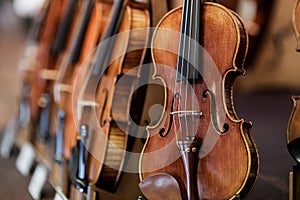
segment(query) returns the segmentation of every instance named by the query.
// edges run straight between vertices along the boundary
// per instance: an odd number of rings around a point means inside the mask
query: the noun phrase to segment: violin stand
[[[294,171],[290,172],[289,179],[289,189],[290,187],[289,194],[289,200],[300,200],[300,165],[299,163],[295,165],[293,165],[293,170]]]

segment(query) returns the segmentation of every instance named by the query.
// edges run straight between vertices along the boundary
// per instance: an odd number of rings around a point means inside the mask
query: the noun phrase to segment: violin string
[[[177,106],[177,110],[180,111],[181,109],[181,105],[180,107],[181,101],[181,82],[183,70],[183,64],[184,46],[184,40],[185,26],[184,28],[185,18],[184,18],[186,11],[186,0],[183,1],[182,10],[182,17],[180,34],[179,49],[178,61],[177,66],[176,77],[177,75],[180,82],[179,85],[179,89],[178,94],[180,95],[177,95],[177,81],[175,77],[175,81],[174,86],[175,84],[174,92],[176,93],[177,97],[175,95],[175,99],[178,98]],[[182,131],[182,126],[179,115],[175,115],[173,118],[174,123],[175,133],[178,131],[177,135],[176,133],[177,138],[177,142],[178,141],[182,140],[181,135]],[[178,119],[178,130],[176,130],[176,119]],[[175,105],[173,108],[175,109]],[[180,71],[177,70],[180,69]]]
[[[201,25],[202,17],[202,13],[201,6],[203,2],[201,0],[197,6],[197,12],[196,10],[198,20],[196,24],[196,31],[195,31],[197,34],[195,40],[195,45],[197,49],[196,54],[195,52],[196,65],[195,74],[199,74],[198,75],[200,79],[202,76],[201,72],[202,60],[201,54],[202,50],[201,41],[202,37],[201,32],[202,28]],[[197,133],[199,125],[200,125],[200,120],[198,120],[196,126],[197,127],[194,127],[195,134]],[[197,105],[196,110],[200,112],[200,103],[197,98],[196,100],[197,102],[196,107]],[[197,117],[199,117],[198,115]]]
[[[187,20],[189,24],[188,25],[188,44],[187,67],[187,78],[185,81],[186,86],[185,89],[185,111],[189,110],[188,109],[188,104],[187,106],[188,98],[188,94],[191,94],[191,91],[189,90],[190,86],[189,79],[192,78],[193,82],[194,80],[194,75],[193,77],[190,77],[190,70],[193,69],[193,57],[190,57],[194,55],[192,54],[191,56],[191,51],[193,51],[192,46],[193,38],[194,30],[193,32],[195,17],[195,13],[194,8],[195,4],[194,0],[190,0],[191,4],[190,6],[189,4],[189,12],[187,16],[191,18],[190,20]],[[186,131],[186,138],[184,139],[191,139],[188,137],[192,134],[190,132],[193,130],[189,130],[190,126],[188,125],[190,124],[188,118],[191,115],[185,115]]]
[[[186,25],[185,40],[185,56],[184,54],[185,61],[185,66],[182,68],[186,70],[186,73],[184,78],[183,83],[185,87],[184,90],[185,90],[184,103],[184,112],[185,134],[182,134],[182,141],[186,141],[189,135],[189,125],[188,116],[186,112],[188,108],[187,109],[188,94],[188,90],[189,82],[190,74],[189,76],[190,70],[191,59],[190,57],[191,43],[192,25],[190,25],[194,23],[191,23],[193,19],[192,13],[193,4],[192,6],[193,1],[189,0],[187,0],[187,12],[185,16]],[[188,19],[191,18],[190,20]]]
[[[198,62],[196,62],[196,50],[198,50],[197,45],[198,40],[197,36],[198,30],[199,32],[198,22],[199,18],[198,13],[199,15],[198,5],[201,3],[197,1],[199,0],[193,0],[194,4],[196,8],[193,14],[193,17],[195,21],[194,25],[193,23],[195,29],[193,32],[194,36],[192,38],[194,46],[193,47],[193,65],[194,63],[193,70],[193,83],[192,85],[194,88],[195,84],[196,75],[195,71],[196,71],[195,67],[198,67]],[[195,136],[195,118],[193,114],[192,117],[192,135]],[[193,112],[195,108],[194,103],[195,105],[195,94],[193,91],[192,96],[192,110]]]
[[[184,11],[184,15],[183,19],[184,19],[183,25],[184,29],[182,37],[183,37],[183,49],[182,60],[183,60],[181,68],[181,73],[182,79],[180,82],[180,95],[182,94],[183,86],[183,84],[185,80],[187,75],[184,71],[186,70],[185,67],[187,67],[187,54],[186,56],[187,48],[187,43],[188,25],[189,6],[189,0],[185,0]],[[181,117],[183,116],[179,116],[180,126],[180,135],[181,139],[179,140],[183,141],[185,140],[184,137],[182,126]],[[185,108],[182,108],[182,102],[180,102],[180,106],[179,110],[181,111],[185,111]],[[186,101],[186,97],[182,95],[181,99],[185,102]],[[185,121],[184,122],[186,127],[186,117],[184,114],[183,118],[184,116]]]

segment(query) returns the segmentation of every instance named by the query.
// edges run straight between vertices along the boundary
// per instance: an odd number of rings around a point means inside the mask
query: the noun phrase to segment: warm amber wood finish
[[[291,112],[288,124],[287,133],[287,142],[288,144],[292,141],[298,138],[300,135],[299,136],[300,130],[300,109],[299,105],[300,100],[300,96],[292,96],[293,106],[292,112]],[[296,0],[294,6],[294,8],[292,16],[293,28],[296,38],[297,44],[296,49],[299,53],[300,49],[300,5],[298,0]]]
[[[293,106],[292,113],[291,111],[290,118],[288,123],[287,136],[287,143],[289,143],[294,140],[297,139],[300,135],[300,100],[300,96],[292,96]]]
[[[72,66],[69,62],[70,58],[72,55],[72,51],[74,51],[76,40],[81,27],[86,9],[89,5],[89,1],[79,1],[78,8],[77,6],[76,14],[73,18],[73,23],[69,35],[65,51],[63,51],[57,60],[55,68],[57,71],[58,75],[55,82],[53,81],[49,84],[50,90],[54,90],[54,97],[55,103],[52,107],[51,133],[56,134],[58,125],[57,113],[59,109],[66,113],[67,122],[73,122],[72,112],[67,114],[68,105],[72,108],[72,103],[67,101],[71,101],[71,96],[72,86],[66,80],[71,79],[72,75],[73,69],[76,69],[76,66]],[[68,164],[69,156],[73,142],[71,148],[69,145],[70,137],[76,144],[76,136],[77,132],[75,128],[71,134],[61,133],[59,134],[63,134],[63,147],[64,149],[62,157],[55,157],[55,162],[52,163],[52,168],[51,172],[50,179],[57,187],[61,187],[64,194],[67,195],[69,194],[69,179]],[[64,130],[68,128],[68,125],[65,118]],[[78,66],[83,59],[79,59]],[[50,152],[55,152],[52,148]],[[80,56],[86,56],[85,54]],[[70,118],[71,115],[71,121],[68,117]],[[65,149],[68,148],[68,151]],[[51,160],[53,159],[51,156]]]
[[[79,29],[83,21],[82,18],[85,14],[85,10],[90,2],[84,1],[81,5],[81,7],[78,12],[78,16],[73,29],[74,31],[68,48],[59,66],[58,76],[54,88],[56,108],[65,112],[65,120],[63,132],[63,163],[58,164],[54,163],[53,167],[56,169],[53,173],[53,182],[57,183],[57,186],[62,186],[64,194],[68,195],[69,185],[69,174],[68,169],[71,149],[76,146],[78,133],[74,118],[74,111],[75,111],[72,100],[73,88],[79,71],[83,62],[96,46],[103,31],[111,6],[110,4],[106,4],[99,1],[93,2],[93,10],[90,19],[89,19],[86,31],[81,48],[79,57],[76,63],[69,63],[71,53],[74,49],[72,48],[80,48],[74,46]],[[60,165],[59,167],[55,165]]]
[[[142,64],[145,55],[148,38],[148,34],[147,30],[128,32],[129,30],[139,28],[146,28],[150,26],[148,10],[143,7],[136,8],[131,6],[127,6],[119,32],[123,33],[118,36],[112,53],[112,57],[117,58],[108,66],[106,73],[102,75],[99,81],[96,93],[97,113],[100,126],[104,134],[95,134],[92,140],[92,149],[89,155],[88,168],[88,180],[89,184],[96,184],[97,186],[109,191],[115,190],[118,184],[124,162],[128,139],[128,132],[130,129],[130,123],[129,114],[134,86],[137,82],[140,71],[133,68]],[[91,109],[86,106],[83,109],[83,115],[80,122],[88,124],[92,121],[88,118],[92,116]],[[123,83],[116,85],[117,79],[121,74]],[[83,100],[94,100],[92,93],[91,96],[85,96]],[[136,49],[132,51],[129,50]]]
[[[242,12],[237,14],[243,16],[246,12],[247,19],[242,19],[244,20],[249,37],[249,44],[247,56],[246,61],[246,67],[252,66],[254,62],[259,56],[259,50],[262,46],[265,33],[269,25],[272,18],[271,16],[273,8],[277,0],[268,1],[270,0],[253,0],[249,1],[239,0],[218,0],[217,2],[232,10],[236,12]],[[244,10],[239,10],[240,5],[244,3],[250,2],[250,5],[254,3],[256,7],[254,11],[249,9],[253,9],[246,6],[248,9]],[[182,4],[182,0],[169,0],[169,8],[175,8]],[[253,18],[249,19],[248,14],[254,12]]]
[[[19,66],[21,83],[20,88],[20,93],[18,97],[18,108],[16,116],[18,122],[15,124],[18,128],[18,133],[15,139],[15,144],[19,147],[25,142],[29,140],[31,135],[30,112],[30,90],[32,86],[33,82],[33,71],[36,66],[36,62],[38,55],[39,51],[38,51],[41,41],[43,31],[45,27],[51,25],[46,23],[47,19],[52,14],[53,10],[50,13],[50,7],[51,3],[55,3],[55,1],[49,2],[51,1],[45,1],[44,4],[38,13],[34,18],[32,26],[29,33],[30,38],[29,39],[20,62]]]
[[[287,145],[288,149],[293,157],[298,163],[299,161],[299,150],[298,145],[299,147],[300,127],[300,106],[299,108],[300,102],[300,96],[292,96],[293,106],[288,123],[286,135]],[[293,27],[297,43],[296,48],[296,52],[300,52],[300,5],[298,0],[295,1],[292,17]]]
[[[52,95],[53,81],[56,75],[55,66],[56,62],[62,58],[55,54],[53,49],[55,41],[59,36],[58,32],[61,24],[66,18],[66,13],[69,7],[70,1],[51,1],[49,9],[49,13],[46,19],[45,24],[46,24],[42,32],[40,40],[37,58],[31,77],[31,85],[29,97],[30,105],[30,118],[28,136],[27,140],[29,140],[35,145],[37,153],[37,160],[45,165],[49,168],[51,168],[52,159],[53,155],[53,147],[50,143],[46,144],[44,140],[41,142],[40,137],[36,137],[40,132],[40,121],[41,111],[45,105],[53,107]],[[49,121],[55,121],[55,108],[50,111]],[[44,102],[43,93],[49,94],[49,102]],[[55,133],[54,126],[50,126],[48,131],[50,135]],[[47,72],[44,70],[49,70]]]
[[[299,53],[300,49],[300,5],[298,0],[296,0],[295,3],[292,17],[293,27],[294,32],[296,37],[297,43],[296,49]]]
[[[300,122],[299,124],[300,116],[300,112],[299,108],[300,96],[292,96],[293,104],[293,108],[291,112],[287,128],[287,133],[286,137],[289,150],[294,159],[298,162],[300,161],[299,158],[299,150],[298,145],[299,147],[300,127]],[[296,39],[297,44],[296,47],[296,51],[300,53],[300,5],[298,0],[296,0],[294,6],[292,17],[293,28]]]
[[[175,178],[168,174],[163,173],[159,174],[155,174],[153,175],[149,178],[143,180],[139,183],[139,187],[141,191],[146,198],[150,200],[158,200],[162,199],[167,200],[182,200],[180,189],[178,184]]]
[[[76,66],[72,66],[68,65],[61,68],[63,74],[59,78],[56,83],[57,85],[61,84],[68,85],[71,90],[60,90],[59,93],[60,98],[56,102],[59,108],[66,111],[65,133],[64,136],[64,156],[67,161],[70,157],[71,148],[76,145],[77,137],[77,130],[74,118],[75,113],[74,112],[76,109],[73,104],[72,96],[78,96],[72,92],[74,92],[73,87],[78,76],[78,72],[80,69],[84,61],[96,46],[102,33],[108,17],[111,6],[110,4],[106,4],[99,1],[98,0],[95,4],[93,12],[90,20],[88,26],[81,52],[80,57]],[[73,103],[76,104],[76,102]]]
[[[197,179],[198,191],[200,199],[231,199],[238,195],[243,198],[252,190],[258,174],[258,153],[250,132],[251,123],[247,123],[238,117],[235,111],[233,101],[233,84],[236,77],[244,74],[243,64],[247,50],[247,35],[244,27],[240,19],[234,14],[219,4],[207,3],[203,3],[202,34],[202,45],[212,58],[222,76],[222,80],[218,81],[219,74],[210,66],[204,64],[203,70],[207,72],[208,80],[216,80],[214,92],[216,103],[217,112],[221,113],[225,112],[225,121],[229,126],[229,131],[223,135],[218,137],[216,131],[211,130],[212,119],[211,118],[211,98],[203,96],[205,90],[209,89],[205,82],[201,81],[196,81],[192,86],[200,106],[200,110],[203,114],[200,119],[196,137],[204,138],[209,130],[217,139],[214,147],[209,150],[208,143],[204,139],[198,164]],[[140,178],[142,180],[156,173],[167,173],[173,176],[179,183],[183,199],[187,199],[186,188],[186,177],[184,168],[176,142],[174,126],[172,124],[169,134],[165,137],[161,137],[158,133],[163,130],[167,130],[170,125],[170,114],[174,95],[171,90],[175,82],[175,76],[179,35],[172,34],[161,29],[174,30],[172,31],[180,32],[181,15],[181,6],[168,13],[160,22],[154,34],[152,42],[152,56],[155,63],[155,72],[152,78],[161,80],[165,88],[165,92],[164,111],[158,124],[154,126],[148,127],[148,137],[142,152],[140,163]],[[187,105],[192,104],[191,97],[185,99]],[[182,95],[187,91],[183,88]],[[202,152],[204,148],[209,152]],[[175,107],[180,106],[175,104]]]
[[[31,122],[36,123],[39,113],[40,108],[39,105],[39,100],[43,91],[45,90],[46,85],[46,81],[41,78],[41,69],[53,69],[55,65],[55,59],[50,55],[51,47],[54,41],[59,22],[61,21],[65,13],[69,1],[56,0],[50,3],[49,14],[47,18],[45,23],[47,24],[43,30],[39,46],[39,51],[37,59],[32,76],[32,87],[30,91],[30,106]]]

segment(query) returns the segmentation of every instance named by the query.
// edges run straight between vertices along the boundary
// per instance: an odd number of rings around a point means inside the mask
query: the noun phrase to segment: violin
[[[288,123],[286,139],[287,141],[287,147],[289,151],[289,152],[295,161],[299,163],[300,161],[299,140],[300,142],[299,131],[300,127],[298,122],[299,122],[300,111],[299,107],[300,97],[295,95],[291,97],[293,102],[293,107]]]
[[[73,118],[74,112],[73,114],[72,98],[73,86],[80,67],[84,60],[96,45],[100,37],[103,24],[105,24],[110,6],[102,3],[99,1],[90,0],[83,2],[79,17],[81,16],[78,20],[77,32],[72,43],[70,54],[65,57],[59,69],[54,88],[54,99],[57,106],[57,127],[56,136],[55,159],[59,165],[55,168],[62,173],[56,172],[56,174],[62,174],[55,178],[58,185],[62,186],[64,194],[69,195],[69,174],[68,169],[70,156],[72,148],[76,146],[77,136],[77,130]]]
[[[35,33],[35,39],[33,39],[27,53],[26,49],[26,56],[21,63],[20,66],[22,73],[23,82],[21,87],[21,91],[19,107],[18,114],[18,119],[20,127],[19,132],[16,139],[16,143],[22,144],[23,142],[28,141],[33,142],[34,138],[33,131],[33,127],[37,120],[37,116],[38,114],[36,109],[33,108],[37,105],[32,105],[32,89],[37,85],[33,83],[35,83],[38,71],[39,65],[42,60],[41,58],[46,55],[50,48],[52,41],[55,37],[56,32],[60,18],[59,18],[63,11],[61,2],[57,0],[53,1],[46,2],[45,6],[47,7],[43,17],[45,19],[40,19],[40,28],[33,28],[32,33]]]
[[[115,191],[120,180],[122,170],[125,164],[126,154],[128,147],[128,133],[134,131],[131,127],[131,123],[129,115],[131,98],[136,83],[139,77],[140,71],[139,67],[142,63],[145,56],[149,30],[144,28],[149,27],[149,15],[147,7],[144,3],[129,2],[122,0],[116,0],[113,4],[108,23],[100,40],[101,42],[94,53],[78,74],[85,75],[82,77],[78,77],[75,88],[76,91],[80,91],[79,96],[73,95],[73,102],[77,103],[77,116],[79,116],[77,123],[77,127],[84,126],[87,131],[87,136],[85,144],[87,152],[86,160],[79,162],[77,166],[87,166],[80,168],[85,171],[76,174],[77,186],[81,184],[81,191],[87,192],[88,188],[95,187],[111,192]],[[88,194],[89,197],[94,194]]]
[[[299,149],[300,137],[299,138],[300,128],[299,124],[300,116],[300,109],[299,105],[300,100],[300,96],[295,95],[291,97],[293,102],[293,108],[288,122],[286,138],[287,142],[287,147],[289,151],[289,152],[296,162],[299,163],[300,161],[300,153]],[[296,38],[297,43],[296,47],[296,51],[300,53],[300,45],[299,47],[300,41],[299,30],[300,20],[299,22],[300,6],[299,1],[297,0],[295,3],[292,18],[293,28]]]
[[[45,0],[45,2],[37,14],[34,18],[31,26],[29,32],[26,47],[24,51],[24,55],[19,62],[19,66],[18,67],[21,73],[21,80],[20,93],[18,97],[18,108],[17,112],[14,117],[15,119],[15,124],[17,128],[16,131],[20,131],[27,128],[30,122],[30,116],[29,93],[32,83],[31,83],[33,67],[35,66],[35,62],[38,55],[38,49],[41,39],[42,31],[46,25],[46,17],[52,14],[49,12],[50,2]],[[26,139],[25,133],[19,133],[15,139],[17,143],[23,143],[17,140],[22,140],[21,137],[25,137]]]
[[[49,63],[45,62],[47,64],[41,69],[37,71],[37,80],[42,84],[35,88],[35,94],[39,96],[39,109],[38,118],[34,127],[36,129],[36,133],[37,137],[33,143],[35,145],[37,153],[37,159],[42,163],[47,166],[51,169],[53,161],[53,157],[54,147],[51,142],[54,138],[56,134],[55,129],[55,124],[56,108],[53,99],[53,90],[54,84],[60,64],[65,56],[69,54],[71,43],[77,30],[76,22],[79,16],[82,1],[78,0],[72,0],[67,4],[65,12],[62,17],[61,21],[59,22],[56,35],[50,50],[49,57]]]
[[[44,73],[48,71],[43,71],[41,70],[46,69],[51,66],[54,67],[55,58],[58,53],[61,49],[60,45],[58,49],[53,47],[56,36],[58,36],[57,33],[59,26],[59,24],[62,20],[67,8],[69,1],[56,0],[51,2],[49,9],[49,13],[50,13],[45,22],[47,25],[44,29],[41,36],[41,41],[39,46],[37,59],[32,75],[32,83],[32,87],[30,90],[30,120],[33,127],[38,123],[38,120],[40,111],[39,102],[41,106],[42,102],[40,101],[41,95],[45,89],[46,83],[41,77],[45,75],[49,77],[54,74]]]
[[[258,152],[254,141],[251,135],[251,124],[238,117],[234,108],[233,97],[233,89],[234,81],[237,76],[246,74],[243,66],[247,52],[248,38],[244,25],[238,15],[219,4],[213,2],[190,0],[185,0],[182,7],[175,8],[165,15],[158,24],[153,34],[151,45],[151,52],[154,65],[153,79],[160,80],[164,88],[164,95],[163,112],[159,120],[156,124],[147,127],[148,136],[143,148],[140,158],[140,189],[148,199],[160,199],[164,193],[158,186],[162,182],[167,184],[163,188],[173,194],[167,199],[227,199],[244,198],[252,189],[256,181],[259,167]]]
[[[50,122],[53,128],[51,129],[57,129],[53,132],[56,132],[55,136],[56,136],[54,152],[55,152],[54,157],[55,162],[52,163],[51,178],[52,182],[57,186],[55,187],[61,187],[64,194],[68,197],[69,191],[68,163],[65,161],[65,157],[63,153],[64,132],[66,113],[64,105],[63,97],[59,96],[61,91],[63,94],[72,90],[70,85],[61,83],[62,77],[68,67],[72,69],[76,64],[80,55],[81,48],[84,38],[88,23],[89,22],[94,3],[93,1],[83,1],[78,3],[78,8],[76,11],[77,14],[73,17],[73,24],[69,35],[70,35],[66,49],[57,63],[58,74],[56,78],[55,83],[53,86],[53,92],[55,104],[52,108],[52,115],[56,114],[56,116],[53,116]],[[72,71],[67,71],[70,73]]]

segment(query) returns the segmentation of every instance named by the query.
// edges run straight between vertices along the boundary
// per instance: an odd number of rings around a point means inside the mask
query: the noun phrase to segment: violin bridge
[[[185,111],[174,111],[170,113],[173,115],[177,115],[178,117],[193,116],[202,116],[203,113],[200,111],[195,111],[189,110],[191,111],[187,110]]]

